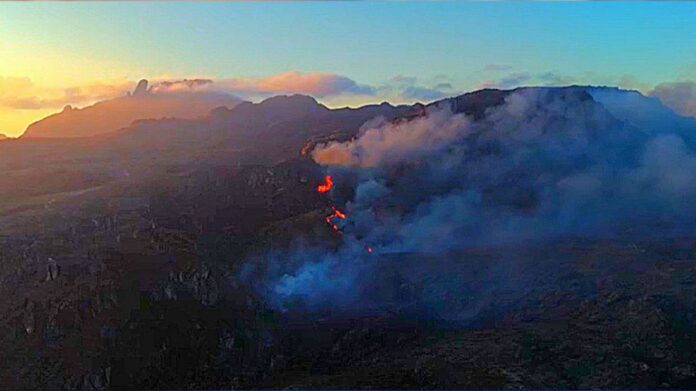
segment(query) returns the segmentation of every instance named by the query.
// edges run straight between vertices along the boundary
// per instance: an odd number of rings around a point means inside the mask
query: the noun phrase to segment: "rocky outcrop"
[[[53,258],[49,257],[48,260],[46,267],[46,281],[52,281],[58,278],[60,271],[60,267],[57,263]]]
[[[138,83],[135,89],[132,94],[132,96],[138,97],[146,95],[148,92],[148,81],[144,79],[143,79],[138,82]]]

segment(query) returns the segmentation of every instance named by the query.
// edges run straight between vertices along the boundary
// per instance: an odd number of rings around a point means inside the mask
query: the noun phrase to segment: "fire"
[[[332,207],[335,216],[341,219],[346,219],[346,214],[342,212],[339,210],[334,206],[335,207]]]
[[[343,233],[338,225],[334,221],[334,219],[339,219],[343,220],[347,219],[347,215],[335,206],[331,206],[333,213],[325,217],[326,223],[330,226],[332,230],[340,235],[343,235]],[[321,193],[325,193],[331,190],[334,184],[331,176],[326,174],[324,183],[317,186],[317,191]],[[369,246],[365,246],[365,250],[369,253],[373,253],[373,249]]]
[[[331,176],[326,174],[325,178],[325,182],[324,183],[317,186],[317,191],[320,193],[324,193],[328,192],[332,189],[333,185],[334,184]]]
[[[334,231],[342,234],[338,225],[333,222],[333,219],[336,218],[342,219],[346,219],[346,214],[341,211],[334,206],[332,206],[333,212],[333,213],[325,217],[325,221],[329,224]]]

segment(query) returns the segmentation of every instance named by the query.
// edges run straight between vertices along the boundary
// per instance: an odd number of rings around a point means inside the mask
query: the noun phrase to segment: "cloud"
[[[451,85],[446,84],[442,84],[432,88],[414,86],[410,86],[406,88],[402,91],[402,94],[405,98],[419,101],[428,102],[440,99],[449,95],[446,91],[451,90]]]
[[[574,77],[551,71],[546,72],[539,73],[521,72],[512,72],[495,79],[485,81],[479,86],[482,88],[494,88],[507,89],[514,88],[526,85],[553,86],[561,86],[573,84],[577,79]]]
[[[533,77],[530,73],[526,72],[514,72],[495,80],[487,80],[480,84],[478,88],[494,88],[507,89],[511,88],[518,87],[530,81]]]
[[[549,86],[564,86],[569,85],[577,81],[575,77],[564,75],[554,72],[544,72],[537,76],[537,79],[541,81],[540,85]]]
[[[311,95],[319,98],[344,94],[365,95],[374,95],[375,89],[371,86],[360,84],[345,76],[331,73],[307,73],[291,71],[260,78],[236,78],[219,80],[215,83],[217,88],[236,94],[244,96],[262,96],[293,93]]]
[[[155,80],[148,91],[153,94],[165,94],[198,92],[221,93],[251,98],[261,98],[281,94],[304,94],[322,98],[343,95],[374,95],[377,91],[371,86],[360,84],[345,76],[331,73],[307,73],[292,71],[258,78],[245,77],[216,79],[204,78],[196,78],[176,80]],[[49,108],[60,108],[66,105],[83,105],[124,95],[135,87],[135,82],[122,80],[111,82],[88,82],[83,85],[60,88],[36,85],[29,78],[19,77],[0,77],[0,107],[24,110],[33,110]]]
[[[68,105],[85,104],[118,96],[131,89],[134,83],[127,81],[101,82],[94,82],[79,86],[74,86],[63,88],[49,87],[37,85],[28,78],[24,77],[0,77],[0,107],[19,110],[36,110],[50,108],[58,108]]]
[[[504,64],[497,64],[493,63],[491,64],[487,64],[484,68],[485,71],[490,71],[494,72],[503,71],[508,71],[512,70],[512,66]]]
[[[157,83],[150,88],[150,92],[155,93],[184,92],[204,90],[213,85],[214,81],[210,79],[182,79],[184,80],[164,81]]]
[[[418,78],[411,76],[398,75],[394,77],[389,81],[389,84],[396,86],[411,86],[417,83]]]
[[[456,94],[449,78],[444,75],[438,75],[428,80],[422,81],[416,77],[401,75],[397,75],[385,83],[375,88],[377,95],[388,99],[394,102],[429,102]]]
[[[364,102],[373,99],[389,100],[397,103],[408,102],[428,102],[457,94],[448,76],[440,75],[424,81],[412,76],[398,75],[380,85],[371,85],[360,83],[346,76],[332,73],[288,71],[282,73],[261,77],[154,79],[147,91],[152,94],[173,94],[204,93],[211,96],[225,94],[237,96],[244,99],[257,100],[280,94],[301,94],[310,95],[328,102],[354,101]],[[0,77],[0,107],[18,110],[58,109],[67,105],[82,106],[125,95],[135,87],[135,80],[121,80],[97,82],[87,82],[81,85],[65,87],[48,87],[35,84],[28,78]],[[511,84],[515,80],[505,79],[503,84]]]
[[[682,81],[680,82],[664,83],[656,86],[653,90],[649,92],[649,95],[659,98],[664,104],[676,112],[682,115],[696,117],[696,82],[688,81]]]

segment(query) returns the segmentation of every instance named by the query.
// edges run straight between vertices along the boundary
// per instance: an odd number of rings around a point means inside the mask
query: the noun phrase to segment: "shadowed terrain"
[[[687,222],[669,230],[660,221],[605,234],[614,227],[602,219],[555,220],[557,202],[545,203],[541,183],[548,178],[587,169],[606,150],[581,147],[571,164],[543,165],[528,142],[566,129],[573,142],[588,133],[615,152],[614,131],[642,144],[656,121],[684,135],[686,156],[693,154],[693,120],[674,115],[658,103],[631,91],[570,87],[507,91],[483,90],[421,106],[372,105],[354,109],[329,109],[306,95],[278,96],[260,102],[205,109],[206,115],[158,119],[146,115],[94,131],[82,130],[63,138],[25,137],[0,141],[0,385],[6,388],[90,390],[160,388],[458,388],[692,388],[696,386],[696,238]],[[451,231],[439,230],[432,237],[451,238],[456,244],[437,252],[400,230],[396,240],[385,227],[405,227],[429,215],[417,207],[431,194],[449,194],[429,180],[445,178],[435,169],[425,171],[415,162],[441,157],[461,188],[480,190],[480,214],[455,208]],[[428,141],[429,156],[403,146],[376,151],[356,147],[371,128],[380,130],[384,142],[392,129],[432,132],[427,122],[443,110],[457,118],[453,133]],[[377,217],[368,229],[360,225],[361,187],[368,177],[392,191],[369,205]],[[339,259],[319,278],[286,295],[288,276],[302,276],[320,257]],[[497,223],[512,218],[530,234],[521,240],[491,240],[502,236]],[[335,205],[355,213],[339,235],[324,219]],[[339,301],[322,282],[341,287],[334,274],[357,276],[340,295],[354,301]],[[332,194],[315,191],[329,171],[340,181]],[[318,154],[333,145],[334,152],[350,151],[325,165]],[[361,245],[358,255],[346,246],[366,240],[376,249],[368,258]],[[466,164],[453,165],[447,154],[466,148]],[[644,118],[623,110],[626,100],[639,102]],[[678,196],[669,205],[688,217],[691,212]],[[464,216],[484,222],[474,229],[457,225]],[[623,222],[636,223],[620,209],[606,209]],[[511,144],[494,142],[498,129],[515,129],[504,136]],[[428,225],[418,225],[417,236],[429,235]],[[414,217],[391,225],[391,215]],[[580,208],[579,215],[597,210],[594,204]],[[502,155],[504,164],[482,164]],[[570,143],[554,150],[566,157]],[[517,107],[520,94],[534,98]],[[667,223],[678,220],[659,209]],[[507,149],[523,152],[508,160]],[[652,234],[637,234],[645,226]],[[490,167],[513,167],[496,172]]]

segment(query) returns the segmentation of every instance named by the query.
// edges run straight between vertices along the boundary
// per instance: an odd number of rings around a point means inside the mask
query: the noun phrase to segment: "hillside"
[[[696,384],[696,263],[696,211],[690,200],[696,195],[694,121],[674,114],[656,101],[631,91],[576,86],[477,91],[426,105],[398,106],[387,104],[331,110],[307,95],[278,96],[259,102],[216,108],[195,118],[143,119],[91,137],[62,138],[26,137],[0,144],[0,295],[0,384],[9,389],[65,389],[382,388],[693,388]],[[336,186],[326,194],[316,190],[329,173]],[[84,117],[85,129],[101,128],[96,117]],[[340,221],[333,207],[346,213]]]

